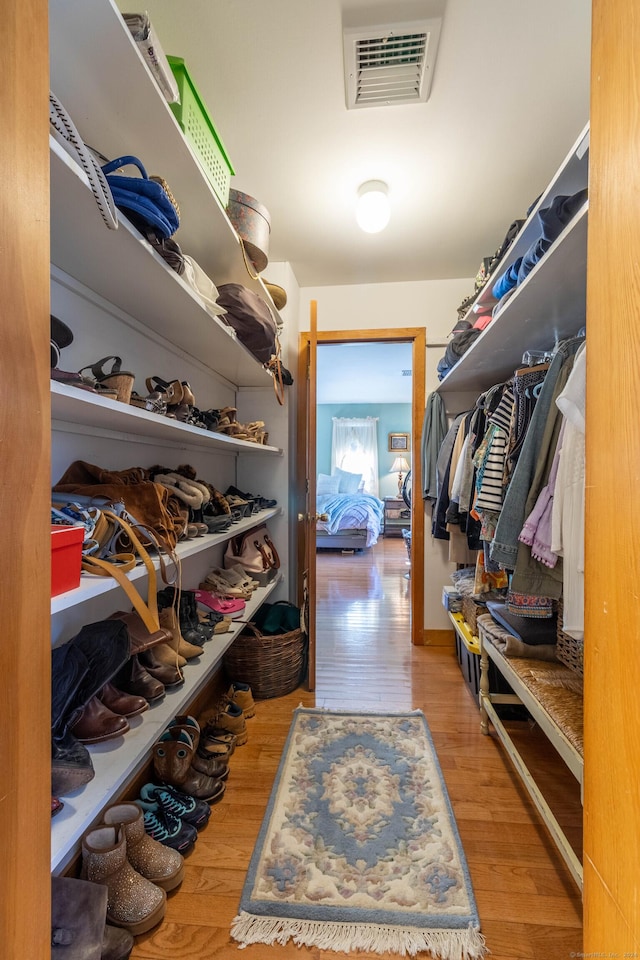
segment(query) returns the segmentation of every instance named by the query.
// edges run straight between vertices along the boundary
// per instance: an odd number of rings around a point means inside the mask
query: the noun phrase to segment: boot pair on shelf
[[[142,810],[134,801],[112,804],[104,810],[102,823],[85,831],[82,840],[82,879],[105,886],[107,890],[107,923],[123,928],[135,936],[145,933],[161,922],[165,914],[166,893],[176,888],[183,881],[184,863],[181,853],[155,840],[146,832]]]

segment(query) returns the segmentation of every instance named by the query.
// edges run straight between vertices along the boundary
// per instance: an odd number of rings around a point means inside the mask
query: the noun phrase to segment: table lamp
[[[406,458],[402,456],[396,456],[390,469],[390,473],[398,472],[398,497],[402,497],[403,472],[406,473],[409,469],[409,464]]]

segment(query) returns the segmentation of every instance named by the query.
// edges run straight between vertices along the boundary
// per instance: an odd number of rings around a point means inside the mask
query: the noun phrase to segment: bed
[[[377,542],[381,530],[383,515],[383,502],[374,496],[360,492],[351,494],[326,494],[317,496],[317,514],[328,514],[328,521],[319,521],[316,526],[316,549],[334,549],[357,550],[369,548]]]

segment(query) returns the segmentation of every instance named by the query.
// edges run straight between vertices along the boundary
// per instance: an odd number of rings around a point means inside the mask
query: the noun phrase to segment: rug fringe
[[[477,927],[471,926],[459,930],[425,929],[413,927],[402,928],[371,924],[319,922],[257,916],[243,911],[234,919],[231,930],[232,937],[240,943],[240,948],[256,943],[285,945],[290,938],[298,946],[314,946],[321,949],[347,953],[354,950],[360,950],[378,953],[392,952],[404,957],[426,952],[439,960],[482,960],[486,951],[485,940]]]

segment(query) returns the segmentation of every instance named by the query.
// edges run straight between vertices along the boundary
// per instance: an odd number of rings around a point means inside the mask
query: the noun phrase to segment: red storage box
[[[80,526],[51,525],[51,596],[53,597],[78,587],[80,582],[82,555],[82,546],[84,538],[84,528]]]

